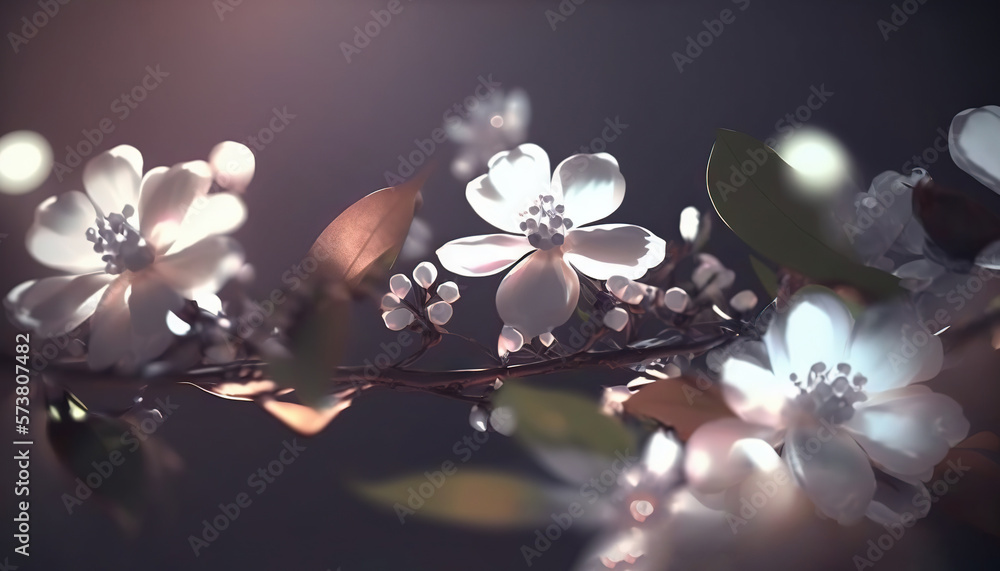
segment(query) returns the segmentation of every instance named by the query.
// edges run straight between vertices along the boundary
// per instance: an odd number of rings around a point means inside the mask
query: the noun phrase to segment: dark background
[[[891,18],[893,1],[751,1],[745,12],[730,0],[649,2],[585,2],[553,31],[544,12],[558,9],[558,2],[410,1],[349,65],[340,50],[388,1],[248,0],[219,16],[212,0],[72,2],[66,5],[18,52],[0,45],[0,133],[21,129],[37,130],[51,142],[58,161],[106,116],[117,126],[98,149],[129,143],[142,150],[146,168],[204,157],[222,139],[243,140],[267,126],[274,108],[286,108],[296,119],[257,155],[257,174],[246,196],[251,218],[237,234],[258,274],[254,292],[263,297],[299,259],[328,222],[356,199],[385,185],[384,175],[437,127],[448,108],[474,93],[480,75],[529,91],[533,109],[530,141],[543,145],[555,164],[599,136],[606,118],[618,118],[629,126],[607,149],[619,159],[629,190],[624,205],[608,221],[639,224],[677,240],[676,219],[686,205],[710,208],[704,188],[705,164],[718,127],[733,128],[766,139],[785,114],[806,103],[812,85],[835,93],[809,122],[832,132],[852,151],[861,185],[928,148],[959,110],[1000,102],[998,3],[929,0],[886,40],[875,22]],[[304,443],[309,449],[197,559],[185,539],[246,487],[247,475],[274,459],[291,433],[253,405],[214,399],[193,389],[178,388],[168,394],[180,407],[158,433],[183,457],[186,466],[165,509],[139,537],[128,539],[92,504],[69,516],[58,499],[71,482],[51,465],[34,465],[32,487],[33,543],[29,569],[293,569],[297,570],[434,569],[506,570],[523,568],[519,546],[532,540],[531,532],[486,534],[414,520],[401,527],[392,513],[373,509],[348,491],[351,482],[441,467],[457,441],[471,433],[464,404],[411,394],[379,392],[361,399],[320,435]],[[22,245],[33,209],[45,197],[81,187],[79,167],[60,183],[54,176],[31,195],[0,198],[0,291],[49,271],[29,258]],[[464,202],[464,186],[441,167],[426,187],[423,215],[434,227],[433,248],[453,238],[491,231]],[[501,324],[491,303],[499,277],[458,280],[466,289],[450,328],[493,342]],[[949,537],[932,568],[981,568],[997,552],[984,537]],[[680,74],[671,57],[724,9],[734,9],[737,19]],[[471,461],[545,477],[513,443],[495,435]],[[376,355],[378,342],[391,340],[372,305],[361,305],[354,321],[357,363]],[[124,120],[117,120],[109,105],[157,64],[170,75]],[[709,248],[753,287],[746,248],[719,223]],[[534,568],[567,569],[587,537],[576,533],[556,544]],[[35,1],[5,0],[0,11],[0,33],[20,32],[21,20],[40,10]],[[930,171],[967,189],[979,186],[944,156]],[[628,380],[624,373],[561,379],[561,386],[577,383],[596,395],[599,386]],[[425,363],[428,368],[467,364],[457,348]],[[972,418],[997,401],[967,403]],[[453,148],[433,153],[447,168]],[[828,568],[854,568],[847,554]],[[13,342],[13,330],[5,323],[2,337]],[[4,483],[3,506],[12,497]]]

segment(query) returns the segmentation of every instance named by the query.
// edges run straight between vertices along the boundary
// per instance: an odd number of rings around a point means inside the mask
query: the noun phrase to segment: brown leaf
[[[380,266],[387,268],[391,266],[405,241],[418,203],[420,190],[430,173],[425,170],[415,178],[398,186],[382,189],[368,195],[352,205],[330,223],[313,244],[308,254],[319,262],[320,270],[332,281],[345,283],[352,289],[357,288],[371,269]]]
[[[624,403],[624,408],[627,413],[656,420],[668,426],[673,427],[682,440],[687,440],[698,427],[707,422],[733,415],[725,403],[718,388],[705,382],[700,383],[690,378],[668,378],[644,386]]]
[[[350,399],[340,400],[331,406],[318,409],[295,403],[275,400],[269,396],[257,400],[260,406],[293,430],[304,436],[312,436],[320,432],[338,415],[353,403]]]

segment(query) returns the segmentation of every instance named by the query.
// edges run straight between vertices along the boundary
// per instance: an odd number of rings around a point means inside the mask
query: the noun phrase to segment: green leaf
[[[547,519],[553,505],[544,489],[529,480],[499,473],[458,468],[452,464],[447,472],[442,470],[413,475],[378,483],[355,485],[360,493],[372,502],[392,508],[404,523],[408,517],[413,515],[486,528],[530,527]]]
[[[779,282],[776,273],[756,257],[751,254],[750,259],[754,271],[772,301],[777,297],[779,288]]]
[[[855,262],[846,254],[848,250],[843,243],[823,230],[829,205],[810,196],[809,192],[800,188],[793,169],[770,148],[745,134],[720,129],[709,160],[707,178],[709,195],[719,216],[748,245],[774,262],[795,270],[821,283],[836,283],[850,285],[876,298],[885,298],[902,294],[898,279],[891,275]]]
[[[414,179],[398,186],[378,190],[366,196],[351,206],[329,224],[310,249],[308,254],[319,262],[320,270],[329,280],[346,283],[349,288],[356,289],[373,270],[387,270],[394,262],[405,241],[420,199],[419,192],[429,173],[425,171]]]
[[[619,420],[605,415],[600,412],[596,403],[591,400],[572,393],[532,388],[516,382],[506,382],[493,401],[498,406],[508,407],[513,411],[516,422],[515,436],[528,446],[555,447],[576,447],[611,458],[619,454],[627,454],[635,450],[635,442],[631,433],[626,430]]]

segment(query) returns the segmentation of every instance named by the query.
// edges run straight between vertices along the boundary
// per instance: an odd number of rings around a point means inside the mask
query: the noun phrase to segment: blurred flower
[[[83,170],[83,183],[87,194],[75,190],[46,200],[37,208],[34,222],[25,239],[28,252],[42,264],[74,274],[24,282],[10,292],[4,301],[17,323],[48,337],[67,332],[92,316],[87,363],[97,370],[114,365],[136,366],[160,355],[174,339],[167,322],[167,313],[180,311],[184,300],[215,292],[242,268],[243,254],[235,240],[220,236],[241,226],[246,212],[240,199],[228,193],[208,194],[214,173],[204,160],[153,169],[142,176],[142,156],[136,148],[122,145],[94,157]]]
[[[949,139],[950,153],[956,165],[996,193],[1000,194],[1000,153],[997,146],[1000,141],[1000,107],[993,105],[965,110],[954,117],[950,128]]]
[[[914,313],[896,305],[869,308],[856,322],[847,307],[832,291],[816,289],[799,292],[788,310],[777,315],[760,344],[744,343],[742,353],[729,357],[722,365],[723,396],[740,419],[716,420],[699,427],[689,441],[686,470],[690,482],[701,491],[718,492],[744,477],[750,458],[783,443],[781,455],[804,492],[824,514],[844,524],[875,516],[876,477],[873,464],[886,474],[921,489],[950,448],[965,438],[970,426],[956,401],[916,384],[934,377],[942,367],[943,352],[940,340],[922,328]]]
[[[496,297],[497,309],[505,324],[517,330],[526,340],[550,332],[572,316],[579,297],[579,279],[574,269],[596,279],[606,280],[616,274],[635,280],[665,259],[665,242],[646,229],[633,225],[607,224],[581,229],[575,227],[602,219],[615,211],[624,199],[625,183],[616,160],[609,154],[576,155],[565,160],[557,167],[550,183],[549,158],[539,146],[528,144],[511,151],[497,154],[490,162],[490,172],[469,183],[466,196],[475,211],[486,221],[503,230],[523,235],[496,234],[459,239],[447,243],[437,251],[441,263],[452,272],[472,277],[496,274],[521,260],[501,282]]]
[[[696,239],[699,231],[700,221],[700,212],[694,206],[688,206],[682,210],[680,217],[680,222],[679,227],[682,238],[687,242],[691,243]]]
[[[530,119],[530,103],[527,93],[520,89],[513,89],[506,96],[502,90],[494,91],[489,98],[470,108],[467,116],[464,120],[452,116],[445,124],[445,130],[449,138],[460,146],[458,153],[452,164],[452,173],[459,181],[466,182],[484,169],[490,158],[497,153],[514,147],[526,141]]]

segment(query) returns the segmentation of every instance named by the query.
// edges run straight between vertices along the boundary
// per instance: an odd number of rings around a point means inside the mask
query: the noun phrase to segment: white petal
[[[436,252],[443,267],[456,274],[471,277],[478,277],[496,274],[510,266],[534,249],[525,237],[505,234],[492,234],[458,239],[447,243],[440,248]]]
[[[615,307],[603,316],[603,324],[610,329],[617,331],[622,331],[629,321],[629,313],[625,310],[619,307]]]
[[[138,210],[139,228],[143,236],[160,251],[166,251],[180,235],[181,226],[186,217],[191,206],[196,200],[205,196],[210,188],[212,181],[212,171],[205,161],[193,161],[176,165],[168,169],[161,167],[151,170],[142,181]]]
[[[743,358],[731,357],[724,362],[722,368],[722,377],[723,395],[729,407],[747,422],[780,428],[784,425],[783,412],[789,401],[793,400],[799,391],[789,379],[776,377],[773,372]]]
[[[844,431],[830,425],[801,426],[789,429],[782,454],[799,485],[818,508],[826,515],[845,525],[855,523],[863,518],[875,492],[876,486],[874,472],[867,456],[858,444]]]
[[[215,293],[231,278],[237,274],[243,265],[243,253],[238,243],[228,237],[209,237],[180,252],[163,256],[154,262],[151,270],[158,273],[176,291],[189,299],[203,292]]]
[[[413,272],[413,278],[422,288],[427,289],[436,281],[438,272],[436,267],[432,263],[424,261],[417,265]]]
[[[488,419],[489,417],[488,412],[476,405],[471,408],[469,419],[470,426],[479,432],[486,432]]]
[[[717,258],[709,254],[698,254],[699,265],[692,274],[692,280],[696,287],[700,289],[708,287],[718,290],[726,289],[732,285],[735,280],[735,273],[731,270],[727,269]]]
[[[228,234],[240,228],[247,218],[247,209],[242,199],[236,195],[226,192],[197,197],[192,203],[177,232],[177,238],[167,253],[175,253],[209,236]]]
[[[960,113],[954,118],[950,128],[949,145],[952,158],[959,167],[996,192],[1000,194],[1000,119],[1000,107],[991,105],[975,109],[969,109]]]
[[[512,327],[505,325],[502,329],[498,339],[498,355],[502,357],[506,354],[519,351],[523,346],[525,340],[523,335],[518,331]]]
[[[53,268],[74,273],[84,273],[103,269],[105,264],[93,249],[93,244],[86,239],[86,230],[94,225],[97,215],[91,202],[84,194],[78,191],[72,191],[48,198],[37,207],[34,222],[26,236],[26,249],[39,262]]]
[[[538,145],[524,144],[512,150],[499,153],[490,160],[489,174],[481,176],[468,184],[466,191],[467,200],[480,217],[501,230],[519,234],[519,212],[525,210],[538,195],[547,195],[552,193],[550,178],[550,164],[547,154]]]
[[[664,294],[664,305],[669,309],[677,313],[680,313],[686,310],[690,302],[690,296],[686,291],[678,287],[674,287],[667,290]]]
[[[397,308],[400,304],[400,298],[393,293],[387,293],[382,298],[380,306],[383,311],[389,311]]]
[[[605,153],[597,154],[580,154],[569,157],[557,166],[553,178],[553,188],[563,195],[563,203],[566,207],[565,216],[573,221],[576,227],[602,219],[613,213],[622,203],[625,193],[625,180],[620,171],[618,162],[612,155]]]
[[[557,248],[547,251],[536,251],[512,269],[502,281],[496,295],[496,305],[500,316],[504,323],[517,329],[525,338],[530,339],[564,324],[572,316],[577,304],[579,295],[579,279],[576,273],[563,259]]]
[[[97,273],[79,276],[59,276],[24,282],[10,291],[3,302],[18,325],[32,330],[43,336],[53,336],[67,333],[78,326],[92,315],[105,290],[115,277],[104,273]]]
[[[639,279],[651,268],[661,263],[665,256],[666,245],[664,241],[647,230],[639,226],[619,224],[606,224],[571,230],[566,236],[563,248],[566,260],[586,275],[596,279],[607,279],[614,275],[618,275],[632,279]]]
[[[643,456],[643,461],[648,471],[657,476],[665,476],[681,468],[681,461],[683,457],[681,448],[676,438],[660,429],[652,435],[647,444]]]
[[[884,391],[905,386],[911,383],[925,381],[937,375],[943,365],[943,347],[940,339],[922,327],[915,312],[900,304],[892,304],[869,308],[858,320],[851,343],[849,364],[868,379],[866,389],[869,393]]]
[[[544,333],[539,336],[539,341],[546,347],[551,346],[556,340],[554,336],[550,333]]]
[[[610,292],[617,298],[627,304],[634,305],[641,303],[645,296],[645,287],[641,284],[621,275],[613,275],[606,279],[606,288]]]
[[[746,452],[753,447],[744,446],[746,439],[758,439],[771,445],[776,438],[776,434],[773,428],[746,423],[734,417],[709,422],[697,428],[688,440],[684,462],[685,474],[691,485],[701,492],[719,492],[739,483],[752,473],[757,467],[753,456],[748,456]]]
[[[121,362],[129,356],[131,349],[131,334],[130,311],[125,299],[125,294],[129,287],[128,279],[119,277],[107,289],[90,323],[90,335],[87,347],[87,356],[89,368],[96,370],[105,369]]]
[[[90,197],[105,216],[112,213],[121,213],[125,205],[138,206],[143,160],[140,152],[132,146],[120,145],[96,156],[87,163],[83,173],[83,185]]]
[[[253,152],[243,144],[231,141],[224,141],[213,148],[209,156],[209,163],[212,169],[215,181],[221,188],[238,192],[244,191],[251,181],[255,171],[255,158]]]
[[[414,315],[408,308],[398,308],[393,310],[383,313],[383,319],[387,328],[393,331],[398,331],[403,329],[410,325],[414,320]]]
[[[735,295],[730,301],[730,306],[737,311],[744,313],[751,311],[758,305],[758,299],[755,293],[750,290],[743,290]]]
[[[868,402],[858,405],[853,418],[844,423],[844,427],[851,431],[872,460],[896,474],[911,476],[924,473],[944,459],[949,449],[967,436],[970,424],[963,414],[961,406],[948,396],[934,393],[919,392],[870,406]]]
[[[171,312],[179,311],[185,303],[174,290],[150,272],[142,272],[133,280],[130,295],[127,301],[129,307],[131,330],[131,346],[130,365],[139,365],[147,362],[162,354],[173,341],[174,337],[167,324],[167,315]]]
[[[455,302],[460,299],[460,292],[458,286],[452,281],[442,283],[438,286],[436,291],[443,301],[450,304]]]
[[[688,242],[693,242],[697,236],[700,224],[700,212],[694,206],[688,206],[682,210],[680,217],[680,222],[679,226],[681,235],[684,240]]]
[[[790,307],[785,313],[780,313],[771,324],[764,338],[771,360],[772,369],[779,378],[787,378],[793,373],[801,377],[807,375],[813,365],[822,362],[828,369],[846,361],[851,333],[854,321],[847,307],[836,294],[824,289],[807,289],[794,295]]]
[[[440,301],[432,304],[427,307],[427,312],[429,320],[436,325],[446,325],[453,315],[453,308],[448,302]]]
[[[412,283],[408,277],[403,274],[395,274],[390,279],[390,289],[392,293],[400,299],[405,298],[412,288]]]
[[[878,475],[877,480],[877,488],[873,499],[866,512],[866,516],[880,525],[887,526],[900,523],[901,518],[906,514],[915,519],[926,516],[933,500],[925,486],[921,483],[909,483],[890,476]]]

